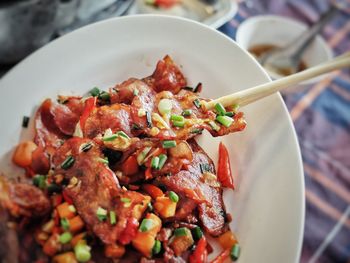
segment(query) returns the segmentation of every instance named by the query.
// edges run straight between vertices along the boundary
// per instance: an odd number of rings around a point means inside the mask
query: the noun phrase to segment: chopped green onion
[[[217,110],[218,115],[225,115],[226,111],[224,107],[221,103],[216,103],[215,106],[216,112]]]
[[[131,199],[129,198],[124,198],[124,197],[120,199],[122,201],[120,202],[126,203],[130,203],[131,201]]]
[[[173,126],[176,127],[184,127],[185,123],[185,121],[172,121]]]
[[[230,251],[230,256],[233,261],[235,261],[239,258],[240,254],[240,247],[238,243],[234,244],[236,245],[233,245]]]
[[[108,142],[108,141],[112,141],[116,139],[117,137],[118,139],[118,135],[116,134],[111,134],[113,135],[105,136],[103,137],[102,140]]]
[[[97,218],[98,216],[99,221],[103,221],[107,219],[107,212],[108,214],[107,210],[100,207],[99,206],[96,212]]]
[[[214,131],[219,131],[220,130],[220,126],[218,126],[214,121],[210,121],[208,122],[211,127]]]
[[[160,241],[159,240],[155,240],[155,243],[152,249],[152,255],[156,255],[160,253],[161,249],[162,246]]]
[[[153,124],[152,126],[152,122],[151,113],[147,111],[146,112],[146,118],[147,126],[148,128],[152,128]]]
[[[183,236],[187,236],[188,232],[188,229],[185,227],[180,227],[182,228],[178,228],[174,230],[174,234],[176,237]]]
[[[172,106],[172,101],[168,99],[161,99],[158,104],[158,109],[161,114],[167,114],[171,112]]]
[[[139,90],[135,88],[133,91],[133,95],[136,96],[139,94]]]
[[[123,131],[118,131],[116,134],[119,136],[129,139],[131,138]]]
[[[233,120],[233,119],[227,116],[217,116],[216,119],[217,121],[226,127],[228,127],[232,124]]]
[[[194,238],[194,239],[199,240],[203,235],[203,233],[200,227],[198,226],[196,226],[192,231]]]
[[[179,197],[175,192],[171,191],[169,193],[169,197],[171,201],[177,203],[179,201]]]
[[[27,116],[23,116],[22,122],[22,126],[23,128],[27,128],[30,120],[31,119]]]
[[[93,147],[92,143],[88,142],[89,143],[82,144],[80,149],[81,149],[82,152],[86,152],[92,148]]]
[[[159,165],[159,157],[153,157],[151,163],[151,168],[156,169],[158,169]]]
[[[38,187],[38,188],[43,189],[46,187],[46,177],[43,175],[37,175],[33,177],[33,184]]]
[[[73,165],[75,161],[74,157],[71,155],[69,155],[63,162],[61,165],[61,168],[65,170],[66,170],[73,166]]]
[[[183,109],[182,116],[190,116],[192,114],[192,110],[190,109],[185,109],[184,111]]]
[[[184,121],[184,117],[179,115],[172,114],[170,118],[171,121]]]
[[[116,223],[116,213],[114,211],[110,211],[109,213],[110,217],[109,216],[110,222],[111,225],[115,225]]]
[[[176,146],[176,144],[177,146],[176,141],[172,140],[166,140],[162,142],[162,147],[166,149],[168,148],[172,148]]]
[[[107,92],[103,91],[99,94],[98,98],[99,96],[99,99],[106,101],[110,99],[110,94]]]
[[[69,205],[68,208],[71,212],[75,213],[76,211],[76,207],[75,209],[74,205]]]
[[[63,229],[67,231],[68,231],[70,227],[69,220],[68,222],[67,218],[62,218],[60,221],[60,223]]]
[[[149,152],[150,152],[151,148],[152,147],[146,147],[138,154],[137,159],[138,166],[139,165],[141,165]]]
[[[90,260],[91,258],[91,254],[90,252],[91,248],[85,243],[80,241],[74,248],[75,255],[76,259],[80,262],[86,262]]]
[[[226,111],[225,116],[232,117],[235,115],[234,112],[233,112],[229,111],[231,112],[227,112]]]
[[[99,88],[95,87],[92,89],[91,89],[89,93],[92,95],[90,96],[97,97],[100,93],[100,92]]]
[[[72,237],[72,234],[69,232],[65,232],[59,236],[59,240],[61,244],[65,244],[71,241]]]
[[[193,103],[197,108],[201,108],[201,104],[199,99],[195,99],[193,102]]]
[[[139,230],[142,232],[146,232],[152,228],[154,223],[153,224],[153,220],[151,219],[143,219],[140,226]]]
[[[189,132],[192,134],[202,134],[203,130],[203,128],[196,128],[192,130]]]
[[[167,156],[165,154],[161,154],[160,153],[159,158],[158,170],[162,169],[167,159]]]
[[[109,163],[108,158],[98,158],[98,161],[104,164],[108,165]]]
[[[201,173],[210,172],[211,172],[211,169],[210,164],[207,163],[203,164],[201,162],[200,167]]]

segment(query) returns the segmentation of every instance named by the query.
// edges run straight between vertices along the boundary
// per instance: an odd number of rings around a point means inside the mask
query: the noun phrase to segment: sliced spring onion
[[[190,109],[185,109],[184,111],[183,109],[182,116],[190,116],[192,114],[192,110]]]
[[[172,101],[168,99],[161,99],[158,104],[158,108],[159,112],[163,115],[163,114],[167,114],[171,112],[172,108]]]
[[[69,205],[68,208],[71,212],[75,213],[76,211],[76,207],[75,209],[74,205]]]
[[[196,128],[192,130],[189,132],[192,134],[202,134],[203,130],[203,128]]]
[[[61,167],[62,169],[66,170],[73,166],[73,165],[75,161],[74,157],[71,155],[70,155],[62,162]]]
[[[113,134],[108,136],[105,135],[102,139],[102,140],[107,142],[112,141],[118,138],[118,135],[117,134]]]
[[[38,187],[38,188],[43,189],[46,187],[46,176],[42,175],[37,175],[33,177],[33,184]]]
[[[151,113],[147,111],[146,112],[146,118],[147,126],[148,128],[152,128],[153,124],[152,126],[152,122]]]
[[[133,91],[133,95],[136,96],[139,94],[139,90],[135,88]]]
[[[221,103],[217,103],[215,104],[215,108],[216,110],[218,115],[225,115],[226,111],[224,107]]]
[[[162,142],[162,147],[165,149],[172,148],[176,146],[177,145],[176,141],[172,140],[166,140]]]
[[[130,203],[131,201],[131,199],[130,198],[126,198],[122,197],[120,200],[122,201],[120,202],[126,203]]]
[[[179,115],[172,114],[170,118],[171,121],[184,121],[184,117]]]
[[[196,226],[192,231],[194,238],[194,239],[199,240],[203,235],[203,233],[200,227],[198,226]]]
[[[142,220],[139,230],[142,232],[146,232],[150,230],[153,226],[154,224],[152,219],[146,219],[146,218]]]
[[[62,218],[60,221],[60,223],[63,229],[67,231],[68,231],[70,227],[69,222],[66,218]]]
[[[208,163],[204,163],[202,164],[201,162],[200,167],[200,169],[202,174],[206,172],[211,172],[211,168],[209,164]]]
[[[60,243],[65,244],[71,241],[72,238],[72,234],[69,232],[65,232],[59,236],[59,239]]]
[[[225,116],[232,117],[236,114],[235,113],[231,111],[230,112],[226,112],[225,115]]]
[[[92,143],[88,142],[88,143],[83,144],[80,146],[80,150],[83,152],[87,152],[88,151],[93,147]]]
[[[159,165],[159,157],[155,156],[157,157],[153,157],[151,163],[151,168],[156,169],[158,169]]]
[[[111,225],[115,225],[116,223],[116,213],[114,211],[110,211],[109,214],[110,223]]]
[[[110,100],[110,94],[107,92],[103,91],[99,94],[98,98],[105,101]]]
[[[218,126],[214,121],[210,121],[208,122],[211,127],[214,131],[219,131],[220,130],[220,126]]]
[[[201,104],[199,99],[195,99],[193,102],[193,103],[197,108],[201,108]]]
[[[142,165],[142,164],[146,157],[149,152],[150,152],[151,148],[152,147],[146,147],[138,154],[137,159],[137,161],[138,165]]]
[[[172,121],[173,126],[177,127],[181,127],[181,128],[185,126],[185,121]]]
[[[100,92],[99,88],[95,87],[92,89],[91,89],[89,93],[91,94],[91,96],[95,97],[99,95],[100,93]]]
[[[233,119],[227,116],[217,116],[216,119],[217,121],[226,127],[228,127],[232,124],[233,120]]]
[[[171,191],[169,193],[169,197],[171,201],[177,203],[179,201],[179,197],[175,192]]]
[[[235,261],[239,258],[240,252],[240,247],[238,243],[234,244],[236,245],[233,245],[230,251],[230,256],[233,261]]]
[[[99,206],[96,212],[97,218],[98,216],[99,221],[103,221],[107,219],[107,212],[108,214],[107,210],[100,207]]]
[[[155,240],[155,243],[152,249],[152,255],[156,255],[160,253],[162,246],[160,241],[159,240]]]
[[[188,232],[188,229],[185,227],[180,227],[182,228],[178,228],[174,230],[174,235],[177,237],[182,236],[186,236]]]
[[[123,131],[118,131],[116,134],[119,136],[129,139],[131,138]]]
[[[109,163],[108,159],[106,158],[98,158],[98,161],[104,164],[108,165]]]
[[[22,126],[23,128],[27,128],[30,120],[31,119],[27,116],[23,116],[22,122]]]
[[[167,159],[167,156],[165,154],[161,154],[158,156],[159,158],[158,170],[162,169]]]
[[[90,260],[91,258],[91,254],[90,252],[91,248],[84,242],[78,242],[78,244],[74,247],[74,251],[76,259],[80,262],[86,262]]]

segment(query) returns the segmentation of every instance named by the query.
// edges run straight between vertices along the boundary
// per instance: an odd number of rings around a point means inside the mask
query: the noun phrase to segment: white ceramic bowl
[[[254,46],[264,44],[269,44],[282,47],[295,40],[307,29],[307,25],[289,18],[273,15],[262,15],[250,18],[244,21],[238,28],[236,38],[237,43],[243,48],[247,50]],[[317,36],[315,40],[308,48],[303,57],[303,61],[306,63],[307,67],[311,67],[327,61],[332,58],[332,51],[321,36]],[[325,76],[320,76],[301,83],[304,84],[311,84],[320,80]],[[275,79],[283,77],[273,72],[269,72],[270,76]]]
[[[173,17],[159,16],[130,16],[105,21],[85,27],[56,40],[33,54],[14,68],[0,80],[1,95],[0,100],[0,142],[1,170],[12,174],[13,168],[10,159],[11,154],[20,137],[30,136],[28,131],[21,131],[22,115],[30,115],[35,107],[46,97],[54,97],[58,94],[82,94],[95,86],[106,88],[131,76],[142,77],[151,74],[158,59],[169,53],[181,67],[191,86],[202,81],[204,89],[203,96],[213,98],[269,81],[268,76],[250,55],[230,39],[217,31],[193,21]],[[304,184],[301,160],[294,128],[285,106],[279,94],[275,94],[244,108],[248,125],[246,131],[219,138],[213,138],[206,134],[198,138],[199,142],[216,163],[219,140],[223,140],[229,149],[237,187],[235,191],[226,190],[224,194],[227,210],[234,216],[231,225],[240,240],[242,251],[239,262],[249,263],[254,262],[279,262],[290,263],[298,262],[302,241],[304,218]],[[217,248],[212,256],[218,253]]]

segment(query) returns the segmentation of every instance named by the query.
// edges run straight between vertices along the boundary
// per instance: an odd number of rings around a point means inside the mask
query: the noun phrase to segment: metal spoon
[[[268,69],[278,72],[287,72],[290,74],[296,73],[301,60],[301,58],[307,48],[313,41],[316,36],[323,28],[328,22],[337,12],[337,8],[333,5],[327,12],[323,14],[319,21],[314,24],[307,30],[303,33],[295,40],[290,43],[286,46],[281,48],[276,48],[266,53],[258,58],[259,63]]]

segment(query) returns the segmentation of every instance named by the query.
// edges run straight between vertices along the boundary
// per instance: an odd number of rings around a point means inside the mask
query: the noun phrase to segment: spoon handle
[[[300,72],[274,81],[265,83],[261,85],[237,92],[230,95],[224,96],[214,100],[208,102],[202,101],[203,107],[208,110],[214,108],[217,103],[221,103],[224,107],[231,106],[235,104],[242,106],[244,106],[270,95],[285,88],[290,86],[323,74],[335,70],[347,67],[350,67],[350,52],[348,52],[331,60]]]

